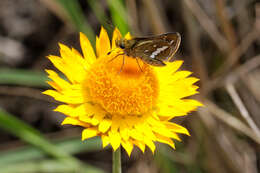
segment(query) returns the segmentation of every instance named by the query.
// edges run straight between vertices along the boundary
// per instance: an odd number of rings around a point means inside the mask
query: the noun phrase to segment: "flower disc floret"
[[[116,62],[108,62],[108,57],[102,57],[97,60],[90,69],[86,78],[84,86],[86,91],[89,91],[89,94],[93,102],[97,103],[107,112],[112,115],[131,115],[129,114],[138,115],[143,114],[153,109],[156,105],[158,94],[158,82],[155,74],[152,68],[145,64],[143,64],[142,69],[138,69],[136,65],[136,61],[128,57],[119,56],[118,59],[114,60]],[[122,62],[122,58],[126,58],[124,66],[122,66]],[[120,61],[121,63],[117,63],[116,61]],[[122,71],[119,70],[122,68]],[[131,64],[134,63],[135,65]]]

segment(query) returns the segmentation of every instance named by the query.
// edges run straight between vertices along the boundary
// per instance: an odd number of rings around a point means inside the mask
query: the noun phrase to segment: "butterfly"
[[[174,54],[176,53],[180,45],[181,39],[181,38],[180,34],[176,32],[171,32],[173,33],[167,33],[159,35],[143,37],[134,37],[130,39],[120,38],[122,39],[116,40],[116,47],[118,47],[122,49],[124,53],[119,55],[126,55],[133,58],[140,59],[144,62],[150,65],[157,66],[166,66],[165,62],[171,62],[173,59]]]

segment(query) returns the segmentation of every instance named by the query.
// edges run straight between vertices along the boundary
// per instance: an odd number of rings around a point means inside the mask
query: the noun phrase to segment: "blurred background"
[[[171,32],[180,32],[183,41],[175,58],[185,60],[183,69],[194,71],[193,75],[201,79],[197,84],[200,86],[200,94],[196,97],[206,106],[188,116],[173,120],[188,128],[192,136],[181,136],[184,142],[178,142],[175,151],[167,146],[157,144],[158,148],[153,156],[149,149],[143,154],[136,148],[129,159],[123,150],[123,172],[132,173],[260,173],[260,46],[260,3],[254,0],[138,0],[7,0],[0,0],[0,173],[32,173],[81,172],[96,173],[111,172],[111,148],[102,149],[100,140],[95,138],[82,142],[80,138],[82,129],[80,127],[64,126],[59,125],[65,116],[52,111],[59,104],[51,98],[40,93],[50,87],[45,83],[47,79],[44,69],[55,69],[47,59],[46,55],[58,55],[58,41],[79,50],[79,31],[84,32],[94,45],[96,36],[99,32],[102,24],[108,31],[110,36],[115,26],[124,34],[130,31],[133,36],[141,36]]]

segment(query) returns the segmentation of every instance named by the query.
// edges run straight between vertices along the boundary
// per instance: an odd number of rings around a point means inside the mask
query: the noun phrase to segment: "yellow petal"
[[[48,56],[48,59],[52,62],[54,66],[62,72],[66,76],[69,81],[73,83],[77,83],[81,82],[84,78],[86,72],[83,67],[82,65],[76,63],[70,64],[67,62],[62,58],[55,56]],[[67,54],[63,53],[63,56],[68,56]],[[76,76],[74,75],[77,74]]]
[[[134,127],[138,130],[137,131],[141,132],[139,133],[144,133],[144,135],[148,138],[152,140],[156,140],[156,138],[153,132],[151,127],[146,123],[139,123],[139,124]]]
[[[66,115],[73,117],[76,117],[81,116],[86,114],[86,112],[85,105],[83,104],[79,104],[81,105],[60,105],[55,109],[53,110],[55,111],[63,113]]]
[[[64,113],[66,115],[70,115],[72,117],[76,116],[74,117],[78,117],[71,113],[73,112],[75,108],[73,106],[67,105],[60,105],[55,109],[54,110],[54,111]]]
[[[159,107],[158,116],[167,117],[173,117],[171,118],[178,116],[183,116],[187,115],[187,111],[180,110],[178,107],[171,107],[167,105],[161,104],[159,104],[161,105],[157,107]]]
[[[123,147],[126,151],[129,157],[130,157],[131,153],[133,149],[133,144],[131,142],[127,141],[121,141],[121,143]]]
[[[101,131],[103,133],[104,133],[111,127],[112,121],[107,119],[103,119],[105,120],[101,121],[98,128],[100,132]]]
[[[59,44],[60,48],[60,52],[61,56],[64,61],[65,67],[63,68],[69,69],[70,73],[73,77],[72,82],[82,82],[80,81],[84,80],[85,74],[86,71],[85,71],[84,67],[81,60],[81,61],[77,55],[78,54],[74,54],[71,49],[64,45],[60,43]],[[75,75],[76,74],[78,75]]]
[[[112,44],[112,50],[116,48],[116,43],[115,45],[117,39],[118,41],[121,37],[122,39],[122,36],[119,30],[117,29],[119,28],[115,28],[113,33]]]
[[[88,64],[87,60],[82,57],[82,56],[76,49],[72,48],[72,53],[73,53],[76,60],[82,65],[85,70],[87,70],[91,67],[89,63]]]
[[[80,33],[80,43],[83,54],[83,55],[86,60],[90,65],[93,64],[96,60],[96,56],[92,46],[90,42],[86,36],[82,33]]]
[[[52,78],[53,83],[54,81],[58,87],[57,89],[59,90],[63,90],[65,88],[69,88],[71,84],[65,80],[60,77],[57,73],[52,70],[45,70],[48,74],[48,76],[51,80]]]
[[[102,26],[99,38],[96,39],[96,49],[98,58],[100,56],[106,55],[110,50],[111,49],[110,42],[108,35],[105,29]]]
[[[188,112],[194,111],[197,107],[202,106],[204,105],[199,102],[199,101],[191,99],[184,99],[182,100],[181,100],[175,103],[174,106],[171,106],[176,109],[178,108],[178,109],[183,111]]]
[[[52,81],[47,81],[48,84],[53,88],[58,91],[61,91],[62,89],[58,84]]]
[[[120,133],[114,133],[110,131],[108,134],[109,136],[110,143],[114,151],[116,151],[119,147],[121,142],[121,138],[119,134]]]
[[[172,102],[170,102],[159,100],[161,101],[158,105],[159,109],[158,114],[160,116],[168,116],[172,117],[177,116],[183,116],[190,112],[195,110],[198,106],[203,106],[203,104],[198,101],[191,99],[185,99],[179,100],[181,99],[173,101],[172,99]],[[168,98],[167,96],[165,97],[163,96],[164,99]]]
[[[101,116],[102,119],[105,115],[105,113],[99,106],[87,103],[85,103],[84,106],[86,114],[87,117],[88,115],[88,117],[96,115]],[[97,119],[97,117],[94,118]]]
[[[62,58],[61,58],[57,56],[51,56],[53,55],[49,56],[48,55],[48,59],[52,62],[54,66],[64,74],[65,74],[69,81],[73,81],[73,79],[74,81],[73,76],[70,70],[68,70],[67,66]]]
[[[152,67],[157,73],[159,77],[159,81],[160,79],[160,78],[166,75],[170,75],[177,71],[181,66],[183,63],[184,62],[180,60],[176,60],[178,61],[175,61],[171,63],[166,63],[168,64],[164,67],[163,68],[154,66]]]
[[[74,93],[66,92],[63,94],[60,93],[56,91],[52,90],[47,90],[41,93],[51,96],[56,100],[61,102],[73,104],[80,104],[84,102],[85,101],[82,95],[83,94],[79,94],[75,92]]]
[[[96,108],[96,111],[92,118],[93,123],[91,123],[95,126],[104,120],[102,119],[104,118],[106,113],[103,111],[98,107],[99,108]],[[98,106],[94,106],[96,107]]]
[[[142,133],[141,133],[135,129],[129,129],[129,136],[133,138],[134,139],[138,140],[139,141],[143,141],[144,137]]]
[[[110,140],[108,136],[104,135],[101,136],[102,141],[102,145],[104,149],[109,143],[110,145]]]
[[[83,114],[79,115],[79,119],[84,122],[89,123],[90,123],[95,126],[102,120],[105,115],[105,111],[104,113],[98,106],[87,103],[84,104],[85,114]]]
[[[173,84],[164,86],[168,88],[165,90],[161,90],[159,98],[160,102],[169,103],[175,103],[171,100],[175,99],[179,99],[187,97],[198,93],[197,88],[198,90],[198,87],[194,85],[185,84],[184,82],[180,82]],[[168,99],[171,98],[173,99]]]
[[[99,123],[100,122],[96,119],[92,117],[90,122],[93,126],[97,126]]]
[[[174,149],[175,149],[175,145],[173,141],[169,138],[158,134],[156,134],[157,138],[157,141],[163,143],[168,144],[170,146]]]
[[[129,128],[126,124],[122,123],[120,127],[120,132],[121,138],[125,140],[126,142],[129,138]]]
[[[145,144],[143,142],[134,140],[133,142],[144,154],[145,150]]]
[[[193,73],[189,71],[177,71],[179,72],[175,72],[174,75],[171,76],[171,81],[175,81],[178,80],[183,79],[191,75]]]
[[[66,117],[61,124],[63,125],[68,124],[75,125],[79,125],[79,121],[77,119],[69,117]]]
[[[113,116],[112,118],[111,131],[113,132],[117,132],[119,128],[121,125],[121,118],[118,116]]]
[[[83,140],[94,137],[95,135],[96,137],[98,133],[96,129],[92,128],[86,128],[88,129],[84,129],[82,133],[82,140]]]
[[[154,132],[163,136],[175,139],[179,141],[181,141],[181,140],[178,135],[174,132],[170,131],[170,130],[165,128],[161,128],[153,127],[153,130]]]
[[[166,127],[163,123],[163,122],[156,120],[150,117],[151,118],[146,119],[149,121],[147,121],[150,125],[150,126],[154,132],[155,132],[164,136],[165,136],[179,140],[181,140],[176,133],[173,132],[166,128]]]
[[[130,40],[132,38],[130,32],[129,32],[125,35],[125,39]]]
[[[186,134],[186,135],[190,136],[190,135],[187,129],[175,123],[169,122],[165,122],[163,123],[167,126],[165,127],[172,131],[178,133]]]
[[[151,150],[153,154],[154,152],[156,148],[156,147],[153,141],[149,139],[146,138],[145,137],[144,142]]]
[[[76,125],[81,126],[87,128],[90,126],[89,124],[82,122],[79,120],[73,117],[66,117],[62,123],[62,125],[68,124],[72,125]]]
[[[93,124],[92,117],[91,117],[86,114],[85,115],[81,115],[79,116],[79,120],[86,123]]]

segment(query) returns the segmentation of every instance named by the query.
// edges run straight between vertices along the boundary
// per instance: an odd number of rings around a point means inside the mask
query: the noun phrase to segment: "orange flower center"
[[[155,74],[152,68],[148,65],[139,60],[137,64],[136,59],[123,55],[117,56],[114,60],[110,61],[116,55],[111,55],[98,58],[98,59],[89,71],[85,81],[84,85],[88,91],[91,98],[92,98],[93,102],[99,104],[107,112],[113,115],[117,114],[124,115],[130,114],[139,115],[147,112],[155,107],[158,95],[158,82]]]

